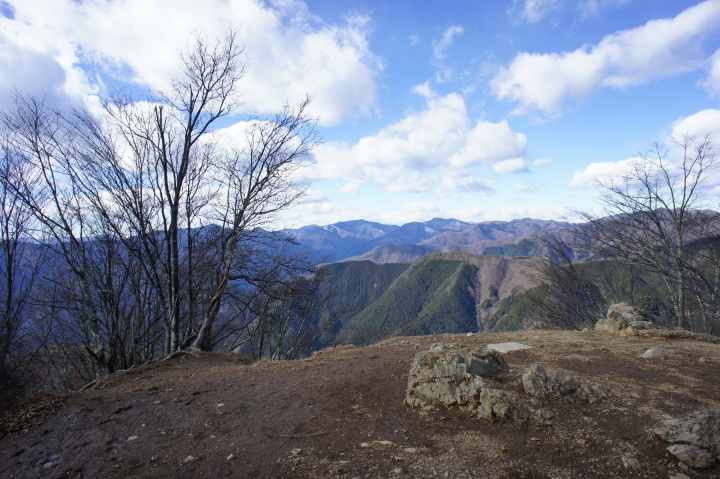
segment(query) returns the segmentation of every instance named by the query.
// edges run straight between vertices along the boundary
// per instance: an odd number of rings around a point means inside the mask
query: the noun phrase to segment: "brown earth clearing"
[[[639,336],[625,338],[598,332],[529,331],[510,333],[396,338],[367,348],[343,347],[321,351],[308,360],[248,363],[230,353],[186,353],[107,377],[84,391],[70,395],[65,402],[42,398],[57,408],[45,421],[28,421],[32,429],[22,431],[16,416],[13,431],[0,440],[0,477],[5,478],[172,478],[223,477],[454,478],[596,478],[619,477],[669,478],[681,473],[700,478],[720,478],[720,465],[701,471],[684,470],[666,451],[667,445],[652,432],[665,416],[682,417],[702,408],[720,410],[720,345],[717,340],[674,331],[648,331]],[[504,341],[517,341],[535,348],[504,354],[511,371],[505,382],[508,389],[523,395],[520,374],[533,363],[570,370],[580,380],[609,386],[612,397],[595,404],[570,396],[543,403],[557,415],[553,425],[539,425],[522,409],[511,422],[493,422],[472,417],[466,412],[449,408],[425,413],[403,404],[408,373],[413,356],[436,342],[458,342],[474,349]],[[670,357],[665,360],[639,358],[650,347],[661,347]],[[623,458],[636,458],[640,468],[625,467]],[[24,410],[32,419],[42,414],[43,407]]]

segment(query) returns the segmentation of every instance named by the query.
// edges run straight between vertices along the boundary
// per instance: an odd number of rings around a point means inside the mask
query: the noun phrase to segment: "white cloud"
[[[454,213],[456,218],[466,221],[478,222],[489,221],[509,221],[513,219],[528,218],[554,220],[566,217],[569,213],[567,208],[550,204],[524,204],[515,205],[502,205],[491,207],[460,209]]]
[[[162,2],[148,2],[144,0],[88,1],[60,0],[49,3],[43,0],[25,0],[15,5],[15,20],[0,16],[0,63],[4,74],[0,86],[11,84],[24,89],[29,79],[39,84],[36,89],[73,96],[85,95],[103,86],[96,74],[157,86],[166,85],[169,75],[177,74],[180,66],[178,55],[197,32],[208,39],[221,38],[231,24],[238,26],[249,64],[240,86],[245,111],[272,112],[281,107],[285,101],[294,101],[309,93],[314,97],[311,114],[320,116],[322,124],[334,125],[359,112],[364,112],[373,106],[376,96],[375,74],[383,67],[370,50],[368,18],[363,16],[348,16],[344,25],[327,24],[310,15],[304,3],[294,0],[265,4],[257,0],[207,0],[200,8],[194,0],[176,0],[170,9]],[[41,67],[58,65],[48,70]]]
[[[586,45],[571,52],[543,54],[519,53],[508,67],[502,68],[491,81],[493,92],[498,98],[520,103],[517,113],[526,113],[532,110],[540,110],[552,116],[562,113],[570,103],[583,100],[597,88],[605,86],[619,88],[642,84],[656,78],[667,77],[699,69],[705,62],[704,41],[720,29],[720,1],[708,0],[681,12],[675,18],[652,20],[639,27],[614,33],[605,37],[596,45]]]
[[[505,174],[513,174],[528,171],[526,163],[523,158],[513,158],[507,160],[496,162],[498,163],[493,164],[493,169],[496,173]]]
[[[465,143],[457,153],[450,158],[450,164],[458,167],[482,164],[493,164],[525,153],[527,141],[524,134],[513,132],[506,120],[496,123],[480,120],[466,136]]]
[[[619,7],[627,3],[632,0],[584,0],[579,3],[578,8],[582,14],[582,18],[586,18],[600,15],[601,11],[606,9]]]
[[[409,37],[409,44],[411,47],[416,46],[420,43],[420,39],[418,35],[413,35]]]
[[[525,193],[531,193],[539,189],[538,188],[538,187],[534,185],[529,184],[522,182],[518,182],[515,187],[515,191]]]
[[[552,165],[552,163],[553,163],[551,159],[538,159],[533,161],[533,165],[536,166],[545,166]]]
[[[717,49],[710,59],[710,64],[708,77],[702,85],[707,89],[711,96],[716,97],[720,96],[720,49]]]
[[[444,212],[441,211],[436,204],[428,202],[411,202],[407,203],[403,203],[399,209],[394,211],[383,212],[378,220],[383,223],[400,225],[415,221],[426,221],[435,217],[443,216]]]
[[[690,135],[699,137],[703,137],[709,135],[713,137],[715,141],[720,141],[720,110],[714,109],[705,109],[690,116],[682,118],[673,123],[672,135],[679,138],[685,135]]]
[[[338,142],[328,142],[317,147],[315,151],[315,164],[302,171],[304,181],[323,179],[341,179],[356,184],[375,183],[385,186],[386,190],[397,192],[423,192],[432,191],[438,194],[449,194],[457,189],[464,191],[489,191],[487,184],[469,180],[464,184],[456,179],[460,177],[474,177],[470,168],[477,166],[487,166],[524,155],[526,150],[526,137],[522,134],[513,132],[506,121],[495,123],[480,121],[473,126],[468,116],[463,98],[454,93],[439,97],[426,85],[421,85],[413,90],[426,98],[426,109],[409,115],[371,135],[362,138],[354,145]],[[451,180],[456,183],[447,184]]]
[[[559,9],[561,5],[558,0],[513,0],[513,4],[509,12],[513,16],[518,17],[519,20],[524,20],[530,23],[536,23]]]
[[[384,189],[390,193],[431,193],[440,198],[451,198],[457,200],[462,199],[464,194],[471,193],[480,196],[488,196],[496,194],[496,187],[492,180],[483,181],[462,172],[450,169],[445,169],[441,171],[425,174],[415,171],[406,172]]]
[[[452,43],[455,37],[464,33],[463,27],[459,25],[453,25],[445,30],[441,39],[437,40],[433,40],[432,44],[433,48],[433,59],[438,62],[446,58],[446,51]]]
[[[342,186],[339,190],[339,192],[347,194],[356,194],[358,193],[360,189],[360,185],[356,183],[346,183],[346,184]]]
[[[305,189],[305,193],[301,199],[300,202],[304,204],[315,203],[325,203],[329,201],[328,197],[322,191],[310,188],[306,190]]]
[[[591,186],[595,186],[598,182],[607,183],[613,178],[617,178],[632,171],[635,164],[639,161],[638,158],[631,158],[615,162],[606,162],[592,163],[586,166],[584,170],[574,172],[573,177],[570,183],[570,187]]]

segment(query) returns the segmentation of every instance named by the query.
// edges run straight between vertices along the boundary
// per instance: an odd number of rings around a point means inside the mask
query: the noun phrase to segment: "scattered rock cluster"
[[[618,303],[610,306],[608,310],[607,317],[598,321],[595,326],[595,330],[601,331],[605,331],[623,336],[633,336],[638,334],[637,330],[656,329],[662,329],[655,321],[655,317],[626,303]]]
[[[610,395],[610,389],[603,385],[593,384],[583,384],[578,381],[571,372],[561,368],[557,368],[553,375],[548,375],[544,367],[537,364],[533,364],[525,372],[522,377],[523,386],[525,391],[533,397],[538,398],[553,396],[558,397],[576,393],[581,397],[592,403],[608,398]]]
[[[701,410],[685,418],[669,418],[664,420],[661,427],[654,430],[658,436],[672,445],[667,448],[668,452],[690,467],[697,469],[705,469],[713,466],[716,460],[720,460],[720,412],[709,410]]]
[[[439,406],[453,406],[466,409],[480,418],[495,420],[509,420],[515,417],[522,401],[516,392],[511,391],[513,385],[522,382],[522,387],[531,398],[531,414],[539,424],[550,424],[554,421],[555,413],[546,409],[534,409],[542,398],[555,398],[575,394],[593,403],[609,397],[610,391],[606,386],[580,383],[571,372],[560,368],[549,376],[543,366],[534,364],[520,377],[512,377],[504,359],[500,353],[490,349],[474,350],[455,343],[434,343],[429,350],[417,353],[411,365],[405,401],[410,407],[431,410]]]

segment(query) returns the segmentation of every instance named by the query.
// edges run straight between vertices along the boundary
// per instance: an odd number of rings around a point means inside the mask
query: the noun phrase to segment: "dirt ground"
[[[664,449],[668,446],[652,432],[664,415],[680,417],[702,408],[720,409],[720,344],[670,331],[626,339],[601,332],[526,331],[528,332],[399,338],[366,348],[345,347],[325,350],[306,360],[248,364],[230,353],[182,354],[105,378],[87,390],[69,396],[46,420],[30,430],[19,429],[0,439],[0,478],[173,478],[222,477],[296,478],[319,477],[358,478],[594,478],[623,477],[669,478],[680,473],[699,478],[720,478],[720,464],[706,471],[685,471]],[[474,418],[467,413],[449,409],[423,413],[403,405],[409,367],[414,354],[437,342],[457,342],[476,348],[503,341],[517,341],[535,348],[503,355],[511,368],[505,387],[523,394],[519,376],[532,363],[568,369],[581,381],[608,385],[613,396],[597,404],[570,397],[545,402],[542,406],[557,413],[555,425],[539,425],[521,410],[515,420],[503,423]],[[638,357],[650,347],[661,347],[670,357],[666,360],[649,360]],[[639,470],[625,468],[622,457],[638,459]]]

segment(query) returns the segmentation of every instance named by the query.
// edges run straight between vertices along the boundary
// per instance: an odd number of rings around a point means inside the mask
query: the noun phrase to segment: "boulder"
[[[638,330],[655,329],[661,328],[656,323],[652,315],[626,303],[618,303],[610,306],[608,310],[607,317],[598,321],[594,328],[599,331],[604,331],[625,336],[631,336],[638,335]]]
[[[405,403],[412,407],[429,405],[462,406],[473,408],[478,404],[480,391],[486,382],[484,378],[496,375],[507,370],[508,366],[500,353],[490,350],[474,350],[455,343],[434,343],[429,350],[420,352],[415,355],[411,364],[406,393]]]
[[[561,368],[557,368],[552,378],[548,380],[548,385],[550,389],[557,392],[562,395],[570,394],[576,392],[580,386],[580,384],[576,379],[573,374],[566,370]]]
[[[703,465],[709,463],[708,454],[713,458],[720,458],[720,412],[713,410],[701,410],[685,418],[669,418],[664,420],[661,426],[654,431],[661,439],[676,445],[693,447],[675,447],[667,448],[669,452],[688,465],[695,468],[708,467]]]

